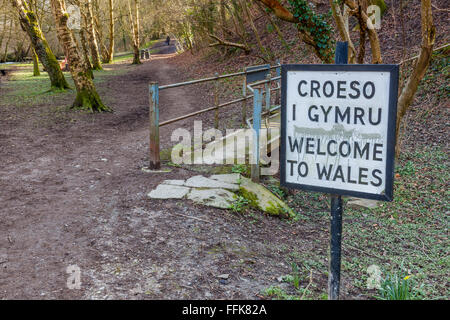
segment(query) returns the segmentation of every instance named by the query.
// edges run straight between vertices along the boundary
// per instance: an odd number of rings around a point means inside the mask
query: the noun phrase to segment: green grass
[[[69,84],[72,90],[50,90],[50,80],[48,74],[42,71],[40,76],[33,76],[32,64],[16,64],[19,68],[15,70],[8,81],[1,85],[7,90],[0,96],[0,105],[4,105],[13,106],[21,108],[26,107],[31,107],[44,104],[50,100],[68,98],[72,96],[75,97],[75,89],[73,81],[69,72],[63,72],[65,77]],[[108,80],[108,77],[119,75],[127,71],[124,70],[105,70],[101,71],[94,71],[94,82],[96,85]]]
[[[4,87],[8,89],[0,98],[0,104],[5,105],[12,105],[18,107],[33,107],[31,106],[42,104],[56,96],[68,95],[74,93],[70,90],[62,91],[54,90],[50,90],[50,81],[47,73],[43,72],[40,76],[35,77],[33,76],[32,65],[21,65],[21,68],[13,73],[9,81],[4,84]],[[68,73],[64,73],[70,85],[73,89],[73,84]]]
[[[426,147],[413,151],[407,151],[402,153],[398,162],[394,187],[394,202],[384,202],[374,209],[353,209],[344,205],[342,275],[352,281],[351,286],[367,298],[374,298],[378,293],[367,289],[367,280],[369,276],[366,269],[372,264],[380,267],[383,278],[390,274],[410,275],[419,283],[423,284],[423,299],[449,299],[449,274],[450,266],[448,232],[448,215],[450,208],[448,184],[449,178],[448,154],[440,147]],[[318,233],[325,232],[325,238],[328,238],[327,230],[329,222],[328,196],[317,193],[301,192],[288,198],[288,204],[292,207],[302,208],[302,218],[299,223],[315,224]],[[326,256],[307,252],[297,252],[290,257],[297,262],[308,261],[319,264],[311,267],[315,270],[327,270]]]
[[[249,205],[249,201],[245,198],[242,196],[238,196],[238,198],[230,205],[230,209],[234,211],[235,212],[241,212],[245,210]]]
[[[301,269],[295,262],[291,263],[292,273],[281,277],[281,282],[287,283],[292,286],[284,289],[277,286],[271,286],[265,289],[262,294],[268,298],[279,300],[294,300],[317,299],[322,299],[323,294],[318,297],[313,297],[311,289],[316,287],[313,281],[313,273],[310,267],[304,264],[303,264]]]
[[[133,53],[131,53],[123,55],[116,57],[114,55],[113,59],[113,63],[118,63],[123,62],[129,60],[130,60],[130,63],[133,58]]]
[[[376,298],[383,300],[420,300],[422,297],[422,286],[416,285],[414,280],[409,276],[400,276],[397,274],[391,275],[389,273],[381,283],[379,290],[380,295]]]

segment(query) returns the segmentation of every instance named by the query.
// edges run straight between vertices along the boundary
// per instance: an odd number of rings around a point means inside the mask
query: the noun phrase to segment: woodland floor
[[[146,195],[164,179],[184,179],[203,171],[214,172],[219,168],[180,168],[166,161],[162,164],[170,173],[144,173],[141,169],[148,164],[148,83],[153,80],[165,85],[191,77],[179,65],[171,47],[152,55],[152,60],[132,67],[127,60],[105,67],[106,71],[96,72],[96,84],[104,102],[116,111],[110,114],[90,114],[69,109],[74,93],[44,93],[48,83],[44,75],[36,79],[30,76],[30,67],[17,67],[10,81],[0,83],[0,299],[224,299],[293,298],[326,299],[328,242],[328,201],[326,195],[298,193],[284,194],[285,198],[298,213],[298,220],[292,221],[271,217],[250,209],[239,212],[209,208],[182,201],[153,201]],[[421,162],[407,165],[408,158],[402,159],[401,175],[421,171],[420,165],[436,164],[433,177],[443,173],[444,181],[432,180],[440,194],[435,203],[418,204],[420,220],[407,220],[418,212],[403,216],[398,211],[402,204],[377,209],[378,216],[364,210],[349,210],[344,220],[342,295],[344,299],[372,299],[376,292],[365,287],[367,266],[378,263],[385,270],[401,270],[418,276],[428,298],[448,297],[448,246],[446,217],[448,210],[446,185],[448,174],[446,141],[432,141],[436,150]],[[206,107],[208,98],[202,86],[161,90],[160,104],[162,121]],[[169,140],[173,129],[181,127],[191,130],[194,118],[161,128],[161,148],[165,150],[175,143]],[[77,264],[81,270],[81,290],[68,290],[66,267]],[[300,287],[297,291],[291,283],[277,281],[278,277],[293,273],[292,262],[299,266]],[[203,127],[211,127],[213,115],[208,114],[194,119],[204,119]],[[219,281],[220,274],[229,274],[229,280]],[[414,225],[409,234],[403,232],[409,223]],[[432,216],[425,210],[431,204]],[[274,186],[274,191],[284,192]]]

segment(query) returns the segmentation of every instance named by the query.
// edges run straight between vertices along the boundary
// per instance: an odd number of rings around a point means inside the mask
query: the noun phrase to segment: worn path
[[[165,179],[187,179],[195,173],[179,168],[172,168],[172,172],[163,174],[146,174],[140,169],[148,163],[148,81],[158,81],[161,85],[180,81],[179,71],[171,63],[170,54],[159,54],[140,66],[118,65],[109,68],[127,68],[127,73],[109,77],[98,85],[100,93],[115,110],[114,114],[85,115],[68,111],[73,120],[69,123],[48,125],[42,118],[42,112],[47,106],[43,104],[29,112],[5,106],[0,98],[2,128],[0,136],[0,299],[45,298],[71,299],[112,298],[118,299],[255,298],[265,288],[276,283],[276,278],[291,271],[278,247],[282,244],[287,251],[298,246],[310,236],[295,240],[290,237],[285,228],[298,228],[276,218],[264,217],[250,223],[247,217],[229,211],[199,206],[186,202],[151,200],[145,195]],[[203,93],[191,89],[177,88],[161,94],[161,121],[203,108],[198,97]],[[71,290],[66,287],[67,276],[66,267],[77,264],[81,271],[81,290]],[[171,131],[177,127],[173,125],[161,129],[162,146],[168,147]],[[192,128],[192,118],[176,125]],[[314,242],[308,241],[301,247],[314,246]],[[51,102],[68,105],[70,100]],[[224,280],[217,277],[228,273],[229,278]]]

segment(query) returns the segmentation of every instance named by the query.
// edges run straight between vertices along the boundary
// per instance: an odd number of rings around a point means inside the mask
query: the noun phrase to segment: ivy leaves
[[[322,59],[327,62],[332,60],[334,52],[334,40],[331,36],[332,30],[331,26],[327,22],[325,16],[321,14],[316,14],[312,8],[308,4],[306,0],[288,0],[294,17],[298,19],[297,27],[299,31],[308,34],[313,38],[317,51]]]

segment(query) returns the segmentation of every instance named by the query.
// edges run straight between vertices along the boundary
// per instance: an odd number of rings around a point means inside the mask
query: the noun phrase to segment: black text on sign
[[[393,188],[396,109],[398,80],[398,67],[394,65],[283,65],[282,70],[282,101],[281,182],[284,186],[357,197],[388,201],[392,200]]]

